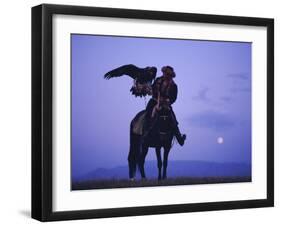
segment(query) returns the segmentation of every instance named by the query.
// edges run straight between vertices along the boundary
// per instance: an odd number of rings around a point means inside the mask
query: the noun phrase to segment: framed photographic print
[[[43,4],[32,8],[32,217],[41,221],[46,221],[127,216],[247,208],[274,206],[274,20],[267,18],[240,17],[126,9],[55,5]]]

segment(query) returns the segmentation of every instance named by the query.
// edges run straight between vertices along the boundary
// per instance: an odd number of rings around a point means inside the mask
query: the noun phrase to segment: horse
[[[130,180],[134,180],[136,173],[137,166],[138,166],[142,179],[146,178],[144,166],[146,156],[150,147],[155,148],[157,160],[158,172],[158,180],[164,179],[168,178],[167,177],[168,156],[171,149],[174,136],[173,128],[171,118],[171,113],[169,109],[165,108],[160,108],[162,109],[158,112],[155,120],[153,120],[153,128],[149,131],[140,131],[146,129],[140,128],[136,128],[136,124],[144,124],[139,122],[140,120],[144,121],[146,118],[146,111],[144,110],[140,112],[135,116],[131,122],[130,127],[130,148],[128,157],[129,169],[129,174]],[[161,148],[165,149],[164,150],[164,157],[163,162],[161,156]],[[144,137],[144,133],[147,133]],[[163,166],[163,172],[161,171]]]

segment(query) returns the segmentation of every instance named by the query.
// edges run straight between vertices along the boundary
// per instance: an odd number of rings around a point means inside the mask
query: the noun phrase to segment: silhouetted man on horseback
[[[148,103],[146,109],[146,117],[148,128],[147,133],[146,131],[145,136],[152,130],[155,123],[157,119],[157,114],[160,109],[164,108],[168,109],[171,115],[172,123],[172,129],[176,137],[179,144],[183,146],[186,136],[185,134],[181,134],[178,127],[178,122],[175,115],[171,105],[176,101],[177,97],[177,93],[178,91],[177,86],[173,79],[176,75],[172,67],[170,66],[164,66],[161,70],[163,73],[163,75],[155,80],[152,86],[152,97]]]
[[[130,146],[128,158],[129,172],[129,176],[131,180],[134,180],[136,173],[137,166],[138,164],[142,178],[145,178],[144,164],[146,155],[150,146],[155,148],[158,164],[158,179],[165,179],[167,176],[166,172],[169,152],[172,146],[173,137],[176,136],[179,144],[183,146],[187,135],[182,135],[179,130],[177,120],[172,108],[172,104],[177,100],[177,86],[173,79],[176,75],[172,67],[168,66],[162,67],[163,75],[156,79],[157,68],[149,66],[144,68],[140,68],[132,64],[128,64],[119,67],[108,72],[104,76],[105,79],[117,78],[126,75],[134,79],[134,84],[131,90],[132,94],[137,97],[144,97],[151,94],[152,96],[145,110],[140,111],[133,119],[130,124]],[[160,149],[164,148],[163,175],[161,170],[162,164]]]

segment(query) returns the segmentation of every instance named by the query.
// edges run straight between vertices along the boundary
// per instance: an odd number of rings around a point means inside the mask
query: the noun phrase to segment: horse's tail
[[[138,143],[138,141],[140,138],[140,136],[139,136],[133,132],[134,121],[133,119],[130,125],[130,152],[134,150],[132,149],[135,149]]]
[[[136,167],[137,161],[135,151],[135,146],[136,141],[135,140],[135,136],[132,131],[132,125],[130,125],[130,137],[129,152],[128,157],[129,173],[129,177],[130,179],[134,179],[136,172]]]
[[[130,125],[130,138],[129,153],[128,157],[129,169],[129,176],[130,178],[134,178],[136,173],[136,167],[138,163],[138,159],[140,154],[141,144],[141,135],[135,134],[133,130],[135,122],[141,114],[141,112],[137,114],[131,122]]]

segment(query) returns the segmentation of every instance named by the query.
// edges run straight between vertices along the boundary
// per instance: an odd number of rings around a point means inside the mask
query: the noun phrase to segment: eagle
[[[128,75],[130,77],[134,80],[134,83],[131,89],[130,88],[131,93],[137,97],[139,96],[140,97],[148,95],[152,95],[152,83],[155,79],[157,71],[157,68],[153,66],[149,66],[144,68],[140,68],[132,64],[128,64],[119,67],[108,72],[104,75],[105,80],[106,79],[110,79],[116,77],[120,77],[124,75]]]

